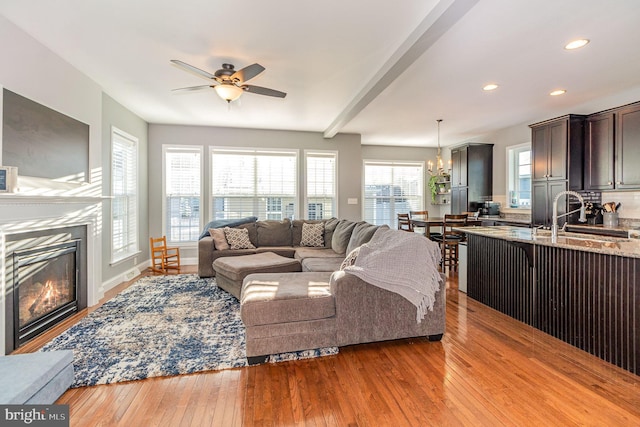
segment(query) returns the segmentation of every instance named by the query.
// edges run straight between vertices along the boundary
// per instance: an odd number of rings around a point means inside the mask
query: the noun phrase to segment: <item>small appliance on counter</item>
[[[480,216],[499,216],[500,214],[500,203],[491,201],[486,201],[479,204],[480,208]]]

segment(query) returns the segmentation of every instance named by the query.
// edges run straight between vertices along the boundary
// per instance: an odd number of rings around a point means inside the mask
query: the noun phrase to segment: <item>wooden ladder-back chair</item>
[[[467,225],[467,214],[445,214],[443,224],[443,232],[441,236],[433,239],[440,243],[442,254],[442,271],[444,272],[447,267],[451,271],[456,271],[458,266],[458,248],[459,244],[464,238],[464,234],[452,230],[453,227],[459,227]]]
[[[423,210],[419,211],[409,211],[409,218],[412,224],[412,229],[413,227],[414,232],[420,232],[426,236],[427,234],[427,226],[423,227],[415,225],[413,220],[428,221],[429,215],[427,210]],[[430,236],[429,236],[431,240],[435,240],[434,238],[441,235],[441,233],[437,233],[429,232]]]
[[[398,230],[413,232],[413,227],[408,213],[398,213],[397,216],[398,226]]]
[[[151,271],[158,273],[167,274],[171,270],[180,271],[180,257],[179,248],[175,247],[167,247],[166,235],[160,238],[150,238],[150,247],[152,259]]]

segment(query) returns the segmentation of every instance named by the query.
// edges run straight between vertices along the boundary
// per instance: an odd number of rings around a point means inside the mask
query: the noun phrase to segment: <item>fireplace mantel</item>
[[[26,204],[59,204],[61,203],[65,204],[69,203],[74,204],[91,204],[98,203],[104,200],[113,199],[109,196],[57,196],[35,195],[4,194],[0,194],[0,205],[7,204],[15,205]]]

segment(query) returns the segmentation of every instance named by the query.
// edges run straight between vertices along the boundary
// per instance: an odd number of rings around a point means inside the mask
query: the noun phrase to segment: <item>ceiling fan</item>
[[[233,64],[224,63],[220,69],[213,74],[176,59],[169,61],[184,70],[206,79],[211,80],[210,84],[174,89],[174,91],[184,90],[189,91],[209,88],[213,88],[220,97],[229,103],[239,98],[245,91],[251,93],[275,97],[284,98],[286,93],[272,89],[258,86],[245,84],[245,82],[255,77],[266,69],[259,64],[255,63],[236,71]]]

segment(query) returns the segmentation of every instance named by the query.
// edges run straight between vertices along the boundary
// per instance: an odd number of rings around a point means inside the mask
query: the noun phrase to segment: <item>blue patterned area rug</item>
[[[216,286],[215,279],[201,279],[194,275],[171,275],[144,278],[138,281],[44,346],[42,351],[73,350],[75,378],[72,387],[88,386],[136,380],[152,377],[179,375],[211,370],[218,370],[247,366],[245,347],[245,329],[240,318],[240,304],[234,297]],[[301,359],[336,354],[339,349],[333,347],[271,356],[270,362]]]

